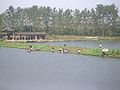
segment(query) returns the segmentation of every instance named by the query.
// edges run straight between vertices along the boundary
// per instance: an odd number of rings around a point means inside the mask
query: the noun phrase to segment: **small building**
[[[13,40],[11,39],[18,40],[34,40],[47,39],[47,33],[43,32],[14,32],[14,30],[13,29],[9,27],[5,27],[2,31],[2,33],[0,33],[0,39]]]
[[[0,33],[0,39],[5,39],[9,40],[13,38],[14,30],[11,28],[7,26],[8,27],[5,27],[2,31],[2,33]]]
[[[15,39],[20,40],[34,40],[47,39],[47,33],[43,32],[18,32],[20,33],[15,33]]]
[[[0,33],[0,39],[6,39],[6,33]]]
[[[6,27],[1,31],[6,32],[9,33],[7,32],[11,32],[15,31],[11,28],[7,26],[8,27]]]

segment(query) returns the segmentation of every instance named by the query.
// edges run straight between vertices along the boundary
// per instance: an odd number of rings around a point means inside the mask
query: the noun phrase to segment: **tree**
[[[115,26],[116,21],[118,18],[118,8],[113,4],[108,7],[109,15],[109,16],[108,16],[111,22],[110,26],[111,24],[111,29],[109,33],[110,36],[112,36],[114,31],[115,31],[116,27]],[[109,17],[110,15],[112,17]]]
[[[15,15],[14,17],[15,10],[13,6],[11,5],[8,10],[7,15],[8,13],[10,21],[10,25],[13,29],[15,25],[14,26],[15,22]]]
[[[80,34],[81,24],[81,18],[79,9],[75,9],[74,14],[74,19],[73,23],[74,21],[74,26],[75,34]]]
[[[2,15],[0,15],[0,33],[2,30]]]
[[[63,20],[64,30],[64,34],[73,34],[73,21],[72,10],[71,9],[67,9],[63,14],[64,19]]]
[[[118,10],[114,4],[110,5],[103,6],[102,4],[98,5],[97,4],[96,10],[96,14],[98,17],[97,16],[98,22],[98,26],[100,27],[98,27],[101,32],[101,35],[105,36],[106,35],[111,36],[113,32],[115,29],[115,23],[118,16]]]
[[[114,4],[108,5],[98,4],[95,9],[93,8],[90,10],[86,8],[81,11],[78,9],[73,10],[69,9],[63,10],[64,9],[59,9],[48,7],[43,7],[33,6],[29,8],[21,8],[19,7],[16,9],[12,6],[9,7],[6,11],[2,13],[2,22],[3,26],[10,26],[10,27],[15,29],[17,33],[18,32],[28,31],[39,32],[46,32],[49,34],[69,34],[74,35],[72,34],[83,35],[92,35],[107,36],[120,35],[115,33],[119,32],[119,28],[118,30],[119,25],[118,18],[119,17],[118,13],[118,9]]]

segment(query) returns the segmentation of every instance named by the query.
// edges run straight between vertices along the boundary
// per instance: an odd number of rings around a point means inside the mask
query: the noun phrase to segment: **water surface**
[[[105,58],[89,56],[76,55],[68,54],[51,53],[45,52],[33,52],[29,53],[25,51],[27,50],[18,49],[4,48],[0,48],[0,90],[120,90],[120,60],[118,59],[109,58]]]
[[[102,47],[105,48],[116,48],[120,49],[120,42],[118,41],[72,41],[74,42],[69,41],[67,42],[48,42],[40,43],[42,42],[38,43],[34,42],[31,44],[44,44],[58,46],[64,46],[65,43],[67,46],[74,46],[86,48],[99,48],[99,44],[102,43]]]

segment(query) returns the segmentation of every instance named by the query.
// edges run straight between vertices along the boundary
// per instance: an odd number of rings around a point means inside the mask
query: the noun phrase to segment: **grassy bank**
[[[96,36],[87,36],[73,35],[48,35],[48,38],[47,39],[33,40],[13,40],[15,41],[11,40],[5,40],[8,42],[17,42],[21,43],[30,42],[55,42],[68,41],[78,41],[83,40],[81,41],[85,40],[83,41],[87,40],[85,41],[89,40],[91,41],[95,40],[93,41],[97,40],[95,41],[102,40],[110,40],[114,41],[112,40],[120,41],[120,37],[110,37]]]
[[[120,38],[120,37],[114,37],[100,36],[87,36],[73,35],[49,35],[48,38],[50,40],[58,40],[67,41],[71,41],[84,40],[118,40],[119,42]]]
[[[59,49],[62,48],[62,49],[66,49],[70,52],[67,53],[72,54],[76,54],[87,55],[96,56],[100,56],[101,57],[102,56],[102,52],[101,49],[97,48],[82,48],[78,47],[66,46],[52,46],[41,44],[36,44],[32,45],[35,51],[39,51],[52,52],[59,52],[60,53]],[[29,44],[25,43],[11,42],[0,41],[0,47],[6,47],[13,48],[26,49],[26,51],[29,47]],[[111,49],[106,53],[105,57],[120,58],[120,49]],[[80,50],[80,53],[78,53],[78,50]]]

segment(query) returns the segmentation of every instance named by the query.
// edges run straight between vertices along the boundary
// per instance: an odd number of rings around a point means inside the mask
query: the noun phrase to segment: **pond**
[[[47,52],[30,52],[30,53],[25,50],[21,49],[4,48],[0,47],[0,90],[120,90],[120,60],[118,59],[109,58],[105,58],[89,56],[76,55],[68,54],[53,53]]]
[[[44,44],[58,46],[64,46],[65,43],[67,46],[74,46],[86,48],[98,48],[100,43],[102,43],[102,47],[105,48],[116,48],[120,49],[120,42],[118,41],[111,41],[107,40],[109,41],[76,41],[70,42],[72,41],[64,42],[41,42],[43,43],[40,42],[36,43],[38,42],[33,42],[30,44]]]

